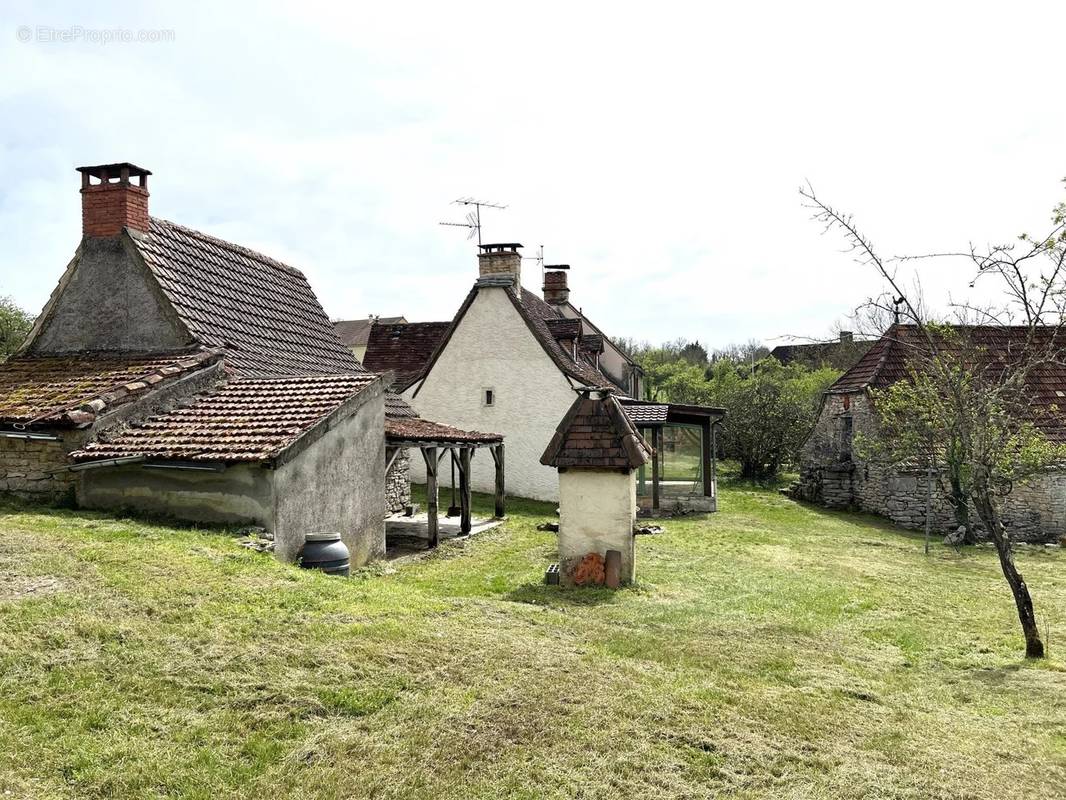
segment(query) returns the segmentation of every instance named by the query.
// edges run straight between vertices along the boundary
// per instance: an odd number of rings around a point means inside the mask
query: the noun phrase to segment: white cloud
[[[152,212],[264,250],[304,268],[331,316],[404,313],[409,319],[449,318],[476,274],[474,251],[459,231],[436,225],[465,213],[447,201],[470,193],[509,203],[507,211],[485,213],[485,237],[545,246],[549,261],[570,262],[575,299],[609,333],[659,340],[685,336],[714,344],[791,334],[818,336],[879,286],[873,275],[851,263],[838,236],[821,237],[795,191],[808,178],[826,198],[850,210],[886,254],[953,248],[1042,228],[1066,170],[1066,118],[1059,102],[1059,35],[1066,12],[1057,5],[898,4],[878,10],[854,4],[535,4],[516,12],[502,4],[349,5],[307,2],[294,6],[212,6],[6,5],[0,15],[0,74],[18,78],[0,82],[0,227],[0,291],[33,308],[41,307],[79,237],[76,164],[128,159],[152,169]],[[25,24],[174,29],[172,44],[18,44],[14,30]],[[941,264],[924,281],[935,300],[965,283],[965,271]]]

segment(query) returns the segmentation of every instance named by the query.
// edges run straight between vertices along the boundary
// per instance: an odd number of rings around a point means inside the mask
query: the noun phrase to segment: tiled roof
[[[402,418],[419,417],[418,413],[398,394],[388,390],[385,394],[385,408],[386,416],[392,418]]]
[[[659,425],[664,424],[668,421],[669,405],[665,404],[622,401],[622,407],[627,417],[636,425]]]
[[[842,375],[827,391],[833,394],[847,394],[870,389],[883,389],[909,376],[909,366],[915,355],[925,352],[929,348],[917,327],[910,325],[894,325],[876,342],[856,365]],[[994,371],[1025,355],[1028,329],[1024,327],[974,326],[956,326],[967,353],[976,353],[974,368],[981,371]],[[1066,407],[1066,365],[1044,364],[1032,372],[1027,383],[1033,420],[1052,439],[1066,441],[1066,419],[1058,406]],[[1040,332],[1036,345],[1041,348],[1056,344],[1050,337],[1061,336],[1053,327]],[[937,345],[945,351],[964,346],[941,340]],[[1066,348],[1066,339],[1057,346]]]
[[[401,315],[396,317],[382,317],[353,320],[335,321],[333,325],[342,343],[349,347],[366,346],[368,342],[371,328],[374,323],[383,324],[394,324],[407,322]]]
[[[480,443],[495,443],[504,440],[500,434],[465,431],[446,425],[419,418],[400,418],[386,417],[386,438],[394,442],[405,441],[429,442]]]
[[[562,318],[561,313],[534,293],[522,288],[520,301],[510,293],[521,313],[544,348],[560,368],[565,373],[586,386],[593,387],[606,387],[613,386],[613,382],[598,369],[579,354],[578,360],[574,359],[570,351],[556,339],[548,322]]]
[[[206,366],[219,357],[211,350],[173,354],[87,353],[72,355],[19,357],[0,364],[0,421],[10,423],[46,422],[52,424],[84,424],[92,421],[95,415],[133,400],[164,382]]]
[[[586,392],[580,394],[560,424],[541,458],[542,465],[564,468],[574,467],[596,469],[637,468],[650,459],[650,450],[612,393]]]
[[[207,346],[225,348],[227,366],[244,376],[266,376],[355,373],[364,371],[350,351],[341,342],[302,272],[261,254],[167,221],[152,218],[147,234],[131,234],[141,254],[180,317],[198,341]]]
[[[278,456],[311,428],[377,380],[376,376],[364,373],[332,376],[323,375],[280,378],[238,378],[195,397],[189,404],[104,434],[71,455],[77,461],[139,456],[149,459],[206,462],[262,462]]]
[[[372,326],[363,363],[365,368],[379,374],[390,371],[395,373],[395,388],[401,392],[419,378],[451,326],[451,322],[425,322],[419,323],[378,324]]]
[[[581,332],[581,320],[576,318],[559,317],[546,319],[545,323],[548,329],[554,338],[558,340],[575,340],[580,338]]]

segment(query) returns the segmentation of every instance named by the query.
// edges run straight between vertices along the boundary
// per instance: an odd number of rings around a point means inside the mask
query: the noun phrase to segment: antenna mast
[[[479,249],[482,244],[480,211],[482,207],[502,210],[507,208],[507,205],[476,200],[470,197],[456,199],[452,204],[467,206],[473,206],[474,210],[469,212],[466,216],[466,222],[439,222],[441,226],[464,227],[469,229],[468,239],[477,236]]]

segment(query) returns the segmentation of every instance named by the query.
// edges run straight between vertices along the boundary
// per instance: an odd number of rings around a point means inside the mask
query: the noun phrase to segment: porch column
[[[709,497],[713,496],[713,485],[712,462],[713,458],[712,449],[712,425],[710,419],[706,419],[701,422],[701,445],[702,459],[703,495]]]
[[[460,534],[464,536],[469,535],[471,531],[471,459],[472,447],[462,447],[459,452],[460,507],[461,509]]]
[[[652,509],[656,511],[660,509],[660,476],[661,453],[663,437],[663,431],[662,427],[655,427],[651,429],[652,431],[652,445],[653,449],[652,460]]]
[[[499,519],[503,519],[505,515],[505,483],[504,460],[504,445],[501,443],[491,447],[490,450],[492,454],[495,466],[495,518]]]
[[[429,536],[429,548],[437,548],[439,541],[437,483],[438,464],[437,453],[437,447],[422,447],[421,451],[426,465],[427,481],[427,528]]]

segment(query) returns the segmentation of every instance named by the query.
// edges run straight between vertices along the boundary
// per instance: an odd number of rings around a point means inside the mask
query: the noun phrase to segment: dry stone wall
[[[68,452],[81,446],[86,436],[81,431],[61,432],[57,441],[0,437],[0,493],[25,499],[54,501],[73,496],[77,486],[79,473],[69,471]]]
[[[873,437],[877,435],[876,419],[868,396],[864,393],[849,395],[828,395],[814,429],[802,449],[800,481],[791,490],[794,497],[830,508],[859,510],[884,516],[903,527],[913,529],[925,528],[928,479],[925,473],[902,471],[874,461],[863,460],[856,455],[854,444],[859,436]],[[1017,541],[1052,541],[1066,535],[1066,473],[1051,472],[1013,488],[1003,505],[1004,522]],[[957,529],[956,517],[943,489],[934,482],[932,501],[932,530],[940,536]],[[975,523],[976,533],[982,535],[976,511],[971,508],[970,519]]]
[[[386,475],[385,497],[387,514],[401,513],[411,502],[410,473],[410,454],[406,448],[401,450]],[[393,450],[389,449],[387,453],[387,459],[392,457]]]

